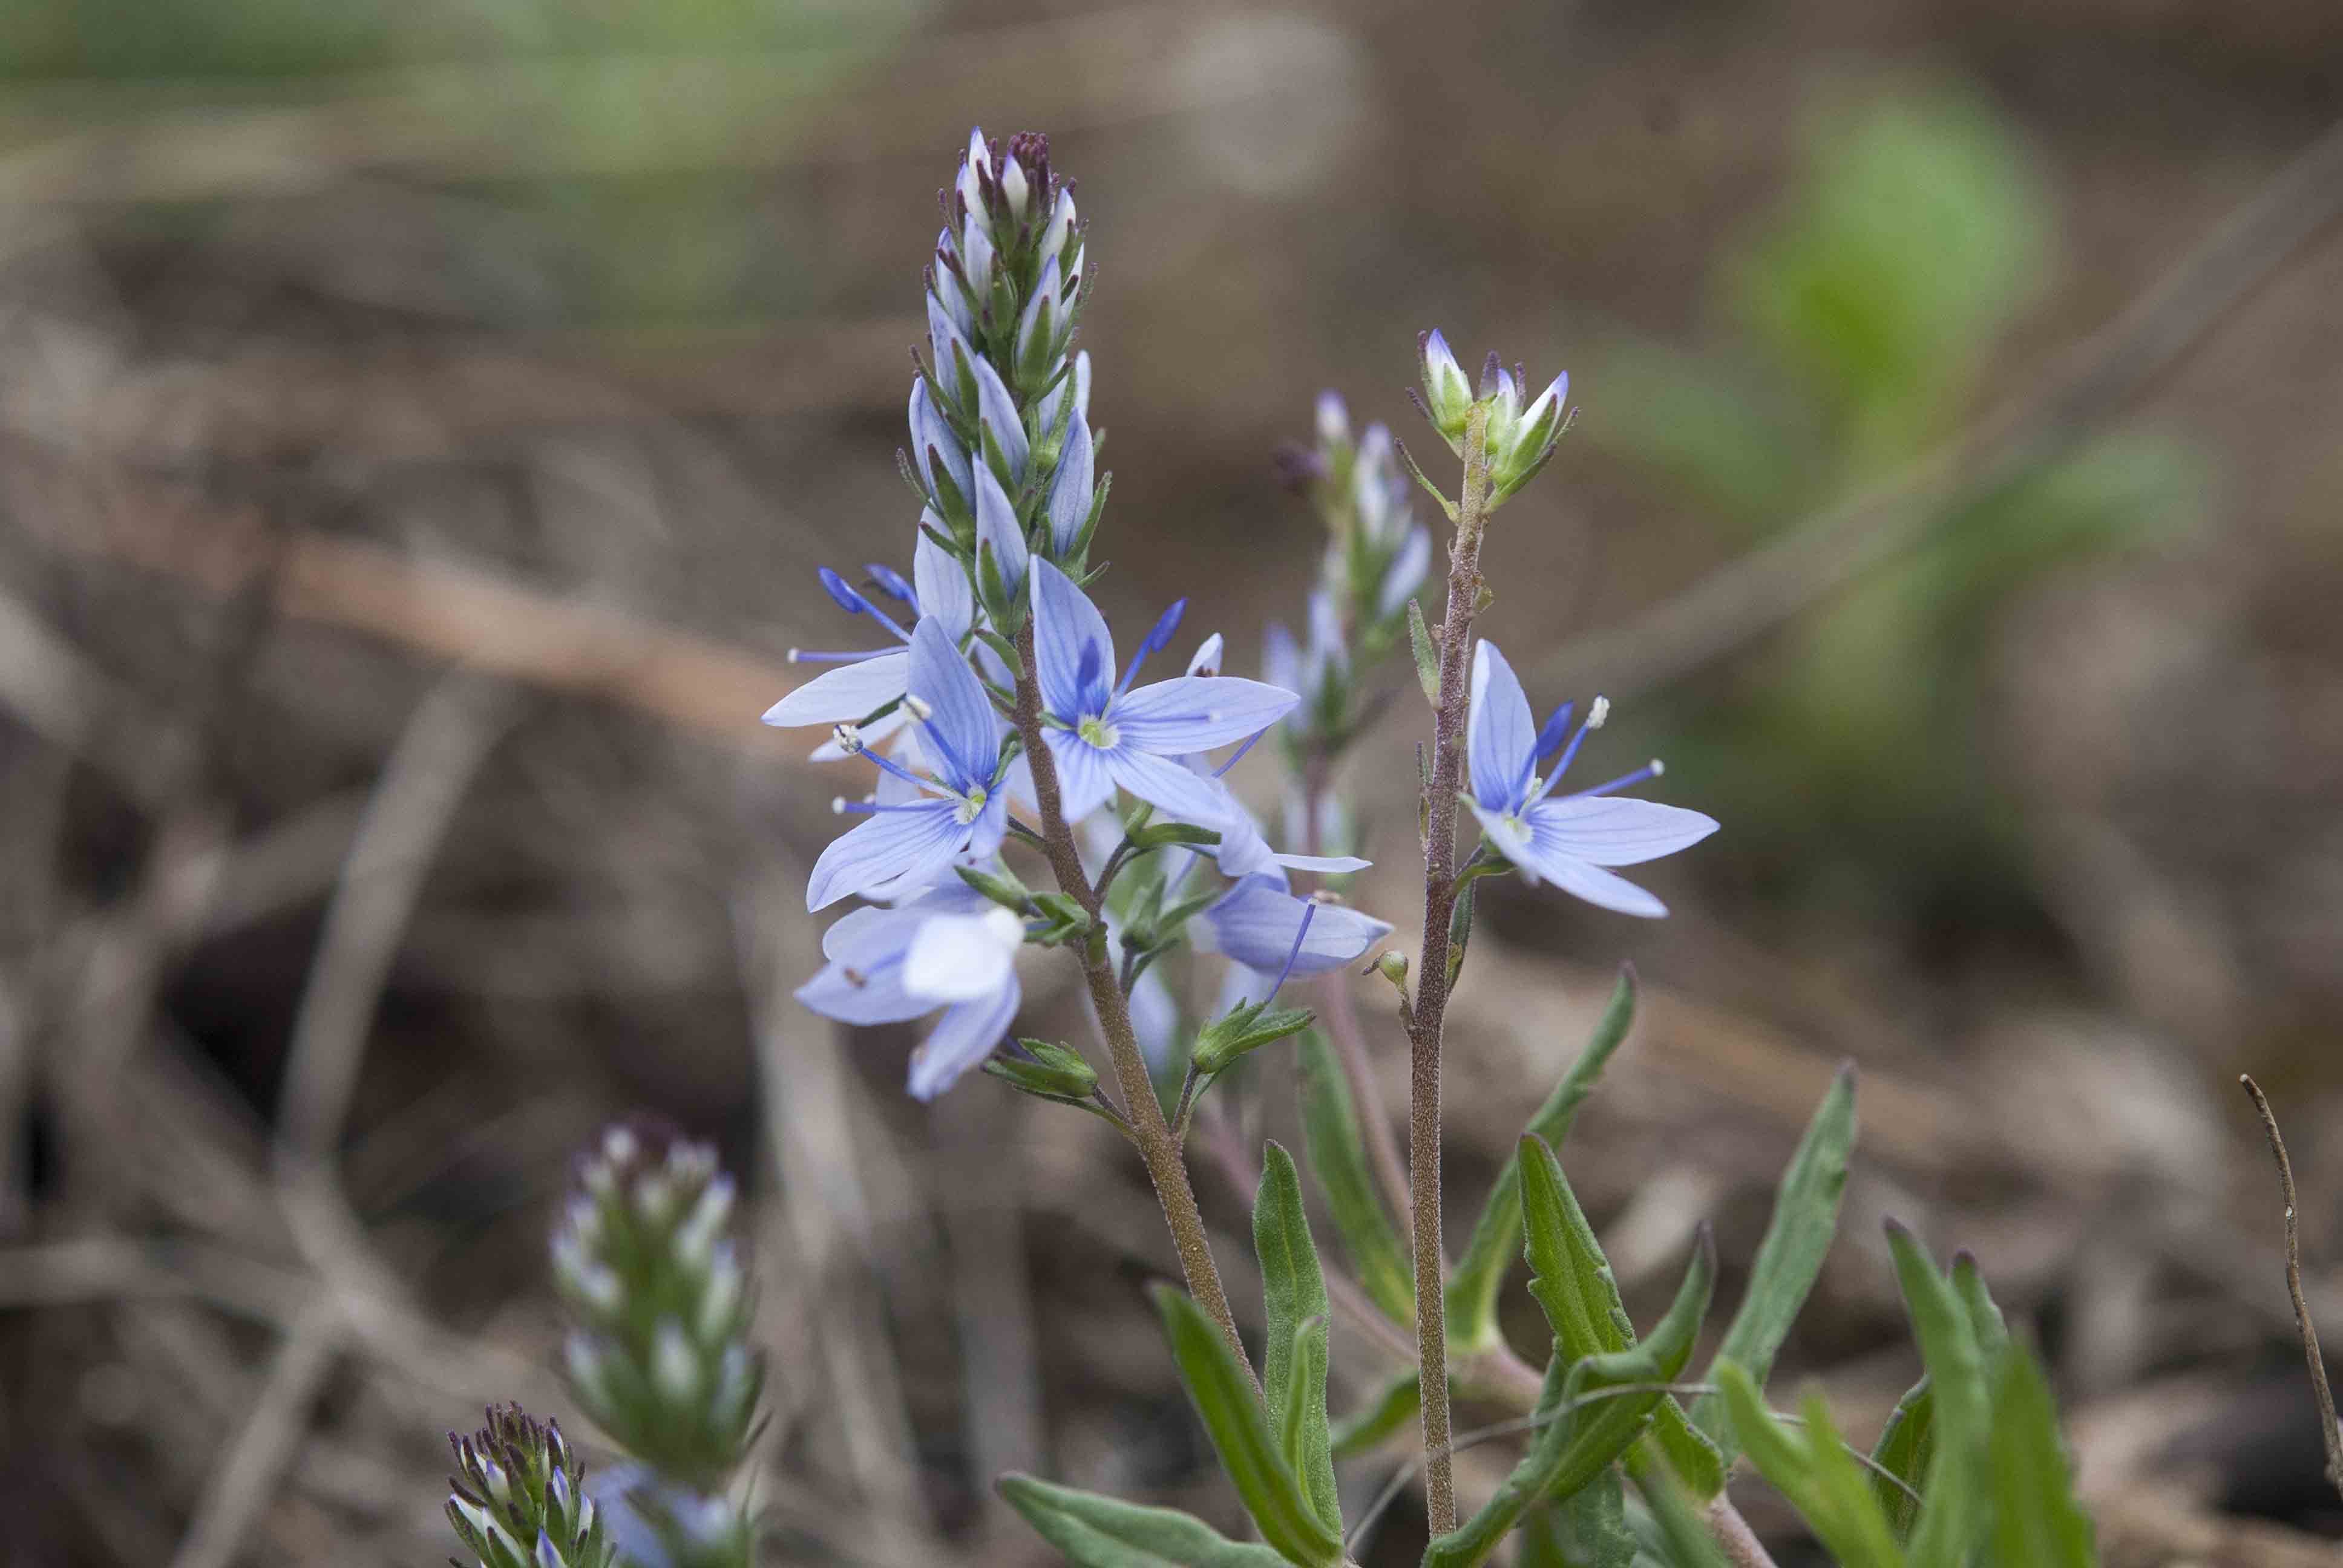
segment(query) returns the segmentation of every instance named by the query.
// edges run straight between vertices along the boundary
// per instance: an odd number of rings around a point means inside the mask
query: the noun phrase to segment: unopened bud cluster
[[[762,1359],[749,1347],[751,1293],[737,1249],[725,1234],[735,1198],[734,1183],[719,1170],[713,1151],[645,1122],[610,1128],[579,1167],[576,1188],[551,1244],[555,1281],[575,1324],[566,1345],[566,1372],[580,1406],[614,1441],[660,1475],[702,1491],[715,1491],[746,1457],[763,1377]]]
[[[992,144],[973,134],[953,186],[940,194],[947,221],[926,274],[929,355],[911,390],[909,411],[910,449],[904,471],[923,501],[922,524],[970,567],[980,598],[1013,623],[1030,556],[1035,552],[1079,575],[1103,498],[1096,467],[1097,442],[1089,425],[1089,360],[1068,353],[1088,286],[1083,232],[1070,187],[1051,170],[1047,137],[1029,132]]]
[[[584,1468],[555,1422],[538,1423],[515,1405],[488,1407],[484,1428],[468,1436],[448,1433],[458,1473],[450,1478],[447,1514],[457,1534],[482,1568],[611,1568],[615,1551],[599,1511],[584,1488]]]
[[[1560,374],[1534,398],[1524,402],[1525,378],[1520,369],[1505,370],[1493,352],[1488,357],[1476,393],[1441,333],[1433,329],[1420,339],[1421,407],[1454,453],[1463,455],[1473,409],[1485,409],[1484,451],[1489,471],[1488,508],[1493,509],[1534,477],[1551,457],[1568,422],[1568,374]]]

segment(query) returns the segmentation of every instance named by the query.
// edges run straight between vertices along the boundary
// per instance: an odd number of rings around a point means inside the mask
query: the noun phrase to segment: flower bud
[[[984,1070],[1022,1092],[1054,1101],[1088,1101],[1099,1082],[1097,1073],[1080,1053],[1064,1045],[1034,1039],[1021,1039],[1018,1042],[1022,1055],[1002,1050],[985,1062]]]
[[[1425,333],[1420,340],[1422,397],[1423,408],[1433,426],[1453,448],[1460,451],[1473,397],[1469,381],[1441,333],[1435,329]]]
[[[615,1551],[592,1504],[583,1497],[584,1471],[553,1423],[538,1424],[515,1405],[489,1406],[483,1429],[468,1436],[448,1433],[457,1466],[446,1511],[452,1529],[485,1568],[610,1568]]]

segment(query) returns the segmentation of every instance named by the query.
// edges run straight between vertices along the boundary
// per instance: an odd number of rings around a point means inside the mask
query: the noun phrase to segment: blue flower
[[[1715,832],[1719,824],[1701,812],[1618,796],[1611,792],[1661,773],[1658,761],[1592,789],[1559,797],[1552,792],[1589,730],[1601,727],[1608,704],[1598,697],[1586,719],[1563,743],[1574,709],[1566,703],[1539,730],[1518,678],[1494,644],[1483,640],[1475,649],[1467,736],[1472,789],[1467,800],[1487,839],[1534,884],[1544,879],[1587,901],[1620,913],[1654,918],[1665,915],[1665,908],[1653,894],[1602,868],[1643,863],[1682,849]],[[1543,782],[1534,773],[1541,758],[1562,752]]]
[[[1297,897],[1275,876],[1259,874],[1245,876],[1189,923],[1189,940],[1198,952],[1223,954],[1243,967],[1272,977],[1289,968],[1292,974],[1314,975],[1355,961],[1393,929],[1391,924],[1343,905]]]
[[[940,875],[963,853],[990,856],[1006,832],[1008,793],[1002,787],[1006,768],[1000,759],[1001,724],[987,692],[940,618],[921,618],[910,638],[904,705],[913,715],[920,748],[935,776],[922,778],[867,748],[851,726],[841,726],[837,738],[843,749],[866,754],[883,772],[916,789],[918,799],[856,804],[840,802],[840,809],[865,811],[870,819],[828,845],[813,869],[807,893],[808,910],[820,910],[841,898]]]
[[[794,993],[808,1008],[840,1021],[863,1026],[903,1021],[943,1010],[937,1024],[911,1057],[908,1091],[919,1100],[932,1100],[990,1054],[1010,1028],[1022,998],[1013,962],[1025,933],[1016,916],[964,888],[950,887],[897,908],[867,907],[854,910],[831,926],[822,940],[826,966]]]
[[[1102,616],[1076,585],[1048,560],[1035,559],[1031,571],[1036,675],[1049,727],[1044,734],[1059,771],[1064,817],[1076,821],[1107,801],[1118,787],[1182,819],[1211,824],[1225,808],[1209,782],[1172,759],[1255,736],[1291,709],[1299,699],[1288,690],[1238,678],[1180,676],[1133,689],[1132,682],[1144,658],[1166,645],[1185,603],[1175,604],[1151,631],[1118,683],[1114,683],[1115,648]]]

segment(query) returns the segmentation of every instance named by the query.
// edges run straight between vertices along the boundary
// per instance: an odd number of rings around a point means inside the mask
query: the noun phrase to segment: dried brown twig
[[[2333,1392],[2325,1370],[2317,1332],[2302,1288],[2298,1238],[2298,1203],[2290,1162],[2275,1118],[2265,1093],[2249,1075],[2240,1075],[2240,1083],[2252,1099],[2268,1141],[2279,1177],[2284,1202],[2284,1231],[2287,1281],[2298,1332],[2319,1413],[2328,1481],[2343,1494],[2343,1431],[2339,1431]]]

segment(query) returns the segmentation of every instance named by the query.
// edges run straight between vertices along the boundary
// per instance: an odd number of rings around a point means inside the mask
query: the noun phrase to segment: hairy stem
[[[1456,1526],[1444,1315],[1445,1260],[1443,1241],[1441,1165],[1443,1023],[1449,993],[1450,921],[1456,898],[1455,820],[1469,708],[1468,644],[1483,584],[1478,563],[1490,490],[1485,406],[1474,405],[1465,432],[1463,477],[1450,556],[1432,772],[1425,802],[1425,908],[1423,947],[1411,1025],[1410,1171],[1420,1380],[1429,1520],[1434,1536]]]
[[[1123,1100],[1123,1111],[1164,1213],[1191,1294],[1216,1323],[1258,1391],[1258,1382],[1238,1332],[1214,1261],[1180,1145],[1163,1114],[1131,1024],[1127,1001],[1107,949],[1101,896],[1085,873],[1064,811],[1053,758],[1044,741],[1031,619],[1019,632],[1015,720],[1030,763],[1042,828],[1043,848],[1061,890],[1077,900],[1092,918],[1091,935],[1078,952],[1092,1006]]]

